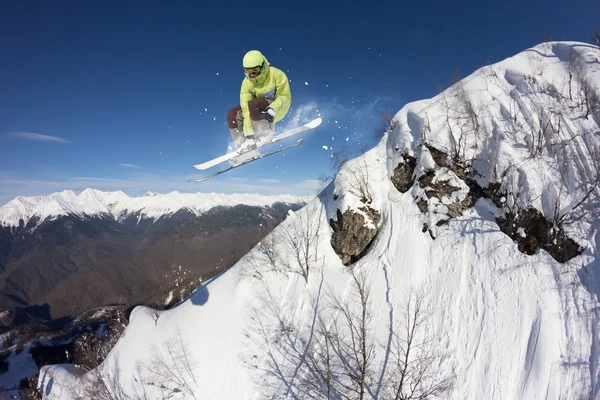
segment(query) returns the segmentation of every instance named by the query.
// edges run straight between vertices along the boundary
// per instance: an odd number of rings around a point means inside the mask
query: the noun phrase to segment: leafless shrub
[[[309,373],[306,374],[301,385],[308,390],[304,391],[308,396],[308,398],[317,398],[323,396],[328,400],[340,397],[334,385],[334,374],[338,375],[334,368],[334,361],[337,356],[332,345],[333,341],[333,336],[328,324],[321,314],[317,314],[317,318],[315,330],[310,340],[306,340],[307,346],[305,360]]]
[[[462,149],[461,159],[466,162],[466,150],[470,147],[477,149],[481,134],[482,129],[478,113],[470,99],[461,79],[457,84],[457,115],[456,119],[460,129],[459,142],[459,149]]]
[[[257,311],[257,317],[253,319],[264,341],[260,346],[264,351],[266,364],[252,365],[252,369],[265,374],[264,388],[269,398],[278,399],[291,398],[300,400],[317,398],[355,400],[382,398],[389,399],[428,399],[440,396],[452,387],[452,377],[440,374],[437,367],[445,356],[436,346],[435,336],[429,328],[431,314],[425,300],[425,291],[416,292],[410,296],[400,322],[395,324],[390,321],[390,343],[387,347],[379,345],[374,328],[370,286],[365,274],[353,271],[348,296],[344,298],[330,291],[322,301],[319,295],[313,305],[314,314],[308,325],[302,326],[282,308],[281,302],[267,288],[265,301]],[[389,354],[383,362],[377,362],[378,355]]]
[[[581,93],[581,108],[585,111],[584,118],[588,119],[590,116],[595,114],[600,113],[600,96],[597,91],[591,83],[589,79],[585,76],[583,72],[579,72],[577,76],[578,85],[579,85]]]
[[[551,139],[559,133],[561,129],[563,113],[559,108],[555,109],[548,106],[545,108],[549,111],[540,110],[540,119],[539,123],[533,122],[533,128],[531,132],[531,137],[532,139],[530,147],[532,156],[534,157],[542,155],[544,149],[548,143],[551,143]]]
[[[442,108],[444,112],[444,118],[445,124],[448,129],[449,137],[451,144],[452,149],[449,150],[453,153],[453,158],[457,158],[460,153],[460,147],[456,141],[451,122],[452,119],[451,114],[451,108],[448,96],[445,90],[442,90],[440,94],[442,102]]]
[[[352,164],[347,164],[341,177],[345,180],[349,188],[349,191],[360,199],[363,204],[370,204],[373,200],[373,195],[370,183],[370,168],[365,157],[354,160]]]
[[[581,66],[580,62],[581,58],[580,54],[573,49],[571,49],[569,53],[568,60],[568,74],[569,72],[568,87],[569,99],[573,101],[573,78],[581,72]]]
[[[152,351],[153,356],[149,363],[138,364],[133,383],[135,393],[126,393],[122,385],[117,356],[113,358],[113,363],[109,365],[102,365],[90,371],[79,379],[76,385],[72,385],[69,391],[75,400],[145,400],[156,399],[156,393],[151,397],[149,388],[153,388],[161,394],[159,398],[164,400],[173,398],[178,392],[196,398],[195,392],[197,383],[195,377],[196,363],[190,354],[190,350],[181,333],[178,331],[176,336],[167,341],[164,347],[160,348],[154,347]]]
[[[422,128],[421,133],[423,139],[423,143],[427,144],[428,142],[428,138],[429,136],[432,132],[431,122],[429,116],[427,112],[425,112],[425,123]]]
[[[290,219],[290,225],[282,228],[281,238],[284,246],[292,257],[291,262],[285,264],[289,271],[293,273],[297,273],[303,277],[307,284],[311,270],[315,269],[319,261],[319,254],[318,249],[320,233],[320,215],[311,215],[306,212],[299,212],[293,214]]]
[[[375,354],[375,343],[372,330],[372,315],[370,299],[370,291],[364,274],[353,274],[353,282],[351,300],[345,301],[335,294],[330,294],[329,306],[334,316],[331,327],[326,339],[330,341],[332,352],[336,356],[331,366],[336,372],[332,374],[333,387],[345,400],[355,399],[364,400],[369,379],[376,371],[372,366]]]
[[[259,254],[263,256],[265,263],[269,269],[273,272],[278,273],[286,270],[282,267],[284,267],[286,263],[285,259],[283,258],[277,245],[279,242],[279,235],[275,233],[265,237],[259,244],[257,249]]]
[[[452,79],[453,85],[450,89],[441,92],[442,108],[445,115],[445,124],[448,129],[451,146],[450,152],[454,161],[460,161],[466,164],[467,149],[472,148],[477,148],[479,139],[482,131],[482,126],[480,122],[479,113],[470,99],[459,74],[456,71]]]
[[[440,396],[453,387],[453,376],[441,376],[436,368],[440,361],[444,357],[444,353],[436,349],[434,337],[431,332],[428,325],[431,318],[431,312],[426,300],[425,290],[414,290],[409,292],[408,297],[399,326],[392,330],[393,344],[391,349],[392,363],[386,372],[386,379],[385,398],[399,400],[427,399]]]
[[[282,256],[280,248],[278,244],[288,237],[285,235],[283,239],[278,232],[273,232],[264,238],[257,246],[256,250],[249,259],[247,268],[241,271],[242,277],[247,277],[261,281],[263,281],[266,275],[270,273],[279,274],[287,274],[290,268],[286,259]]]
[[[573,203],[564,209],[562,208],[561,197],[563,190],[561,186],[554,208],[552,222],[557,231],[561,230],[565,225],[569,225],[582,220],[593,211],[598,209],[598,194],[600,186],[600,170],[596,170],[596,178],[585,184],[586,188],[580,197],[576,199]]]
[[[146,384],[156,387],[162,394],[162,399],[170,398],[177,393],[185,393],[193,398],[197,398],[195,392],[197,384],[195,373],[197,365],[190,353],[189,345],[184,340],[182,333],[178,331],[176,336],[168,340],[163,348],[154,347],[152,352],[153,356],[149,364],[144,366],[143,370],[149,374],[149,379]]]

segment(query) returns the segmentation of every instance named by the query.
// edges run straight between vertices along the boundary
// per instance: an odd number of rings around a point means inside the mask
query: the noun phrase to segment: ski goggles
[[[259,75],[261,71],[262,67],[260,66],[255,66],[257,67],[248,68],[244,68],[246,75],[247,75],[251,77],[255,77]]]

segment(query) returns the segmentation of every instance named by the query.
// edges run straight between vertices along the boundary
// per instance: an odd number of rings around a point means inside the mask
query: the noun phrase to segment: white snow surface
[[[256,247],[226,272],[199,287],[189,300],[161,314],[156,323],[149,308],[136,307],[122,337],[99,369],[107,383],[116,382],[128,395],[140,394],[140,382],[148,382],[153,356],[165,350],[174,338],[185,344],[186,354],[195,363],[192,392],[201,399],[233,399],[306,398],[299,394],[308,374],[295,355],[314,325],[314,311],[331,293],[350,300],[353,274],[365,274],[370,293],[371,331],[375,344],[372,365],[390,365],[390,327],[402,321],[401,312],[412,290],[423,290],[430,306],[427,322],[435,350],[444,355],[435,365],[436,377],[453,377],[454,386],[441,397],[455,399],[600,399],[599,294],[600,265],[598,255],[600,221],[594,209],[569,226],[569,234],[584,248],[582,254],[561,265],[542,249],[532,257],[519,252],[515,243],[499,229],[494,217],[498,210],[490,201],[481,199],[469,211],[437,229],[435,240],[420,230],[427,218],[418,210],[413,192],[399,193],[390,180],[403,152],[417,158],[417,172],[435,167],[428,152],[423,150],[423,141],[449,153],[456,150],[461,126],[447,123],[444,102],[451,102],[455,113],[461,110],[452,100],[460,87],[456,84],[435,98],[406,105],[395,115],[396,127],[373,149],[346,164],[333,182],[304,208],[290,215],[271,235],[280,235],[299,221],[311,221],[319,226],[318,258],[307,282],[299,274],[264,271],[260,280],[252,278],[249,272],[261,255]],[[536,46],[499,63],[482,68],[461,81],[465,92],[476,108],[482,126],[476,137],[465,138],[460,155],[473,160],[482,185],[498,180],[508,194],[507,203],[533,206],[549,217],[557,207],[565,213],[575,206],[599,169],[600,139],[599,114],[584,118],[576,105],[581,90],[573,83],[571,99],[563,109],[547,92],[550,83],[567,98],[569,59],[575,56],[597,91],[600,87],[600,50],[584,43],[554,42]],[[381,212],[380,230],[365,256],[351,267],[344,266],[330,245],[331,231],[329,220],[348,208],[358,210],[362,205],[355,170],[366,166],[372,207]],[[85,374],[69,365],[43,367],[39,380],[45,399],[70,399],[80,392]],[[545,117],[561,128],[547,137],[539,151],[531,137]],[[380,376],[376,373],[368,380],[365,398],[384,399]],[[161,398],[158,387],[145,385],[147,398]],[[170,398],[195,398],[181,390]],[[456,180],[449,172],[438,179]],[[465,196],[462,186],[457,196]],[[521,129],[511,129],[518,122]]]
[[[181,193],[176,191],[165,194],[150,192],[141,197],[131,197],[121,191],[111,192],[105,192],[88,188],[77,194],[71,190],[67,190],[47,196],[24,197],[20,196],[0,207],[0,225],[8,227],[19,226],[20,220],[26,225],[31,218],[39,218],[39,222],[67,215],[77,215],[83,217],[107,216],[118,221],[124,219],[133,214],[156,220],[163,216],[175,213],[180,210],[185,209],[197,215],[216,206],[235,206],[241,204],[256,206],[269,206],[276,202],[291,203],[306,202],[307,198],[289,195],[267,196],[256,194]]]

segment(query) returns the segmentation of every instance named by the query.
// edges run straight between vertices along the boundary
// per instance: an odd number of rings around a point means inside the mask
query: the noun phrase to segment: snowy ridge
[[[0,207],[0,224],[7,227],[18,226],[21,219],[26,224],[31,218],[39,218],[40,223],[48,219],[54,219],[60,216],[75,215],[82,217],[99,216],[107,216],[118,221],[126,218],[130,215],[139,213],[141,217],[157,219],[165,215],[173,214],[180,210],[185,209],[197,214],[216,206],[233,206],[241,204],[253,206],[267,206],[277,202],[288,203],[306,202],[306,198],[288,195],[272,196],[266,196],[255,194],[233,194],[229,195],[213,193],[181,193],[176,191],[166,194],[160,194],[149,192],[143,197],[130,197],[121,191],[111,192],[105,192],[93,189],[85,189],[79,194],[69,190],[45,196],[25,197],[20,196]]]
[[[193,379],[188,377],[186,389],[170,393],[172,399],[326,399],[324,382],[307,363],[307,357],[323,357],[317,316],[323,317],[329,333],[338,315],[324,306],[333,294],[351,302],[354,276],[363,276],[369,290],[370,340],[375,344],[369,358],[371,367],[363,392],[365,399],[389,399],[389,379],[394,377],[393,329],[404,321],[402,312],[413,292],[421,290],[427,300],[426,326],[435,359],[432,379],[447,377],[454,383],[440,397],[454,399],[600,399],[600,314],[599,219],[596,210],[581,201],[600,170],[600,109],[584,118],[581,106],[582,87],[577,82],[567,83],[573,59],[594,88],[600,91],[600,49],[586,44],[564,42],[541,44],[504,61],[479,70],[435,98],[406,105],[395,115],[396,127],[373,149],[346,164],[334,180],[319,196],[284,221],[269,237],[280,239],[300,224],[318,227],[315,266],[307,280],[300,273],[268,270],[252,275],[264,254],[255,248],[223,275],[199,287],[189,300],[153,319],[153,311],[141,306],[132,311],[129,327],[95,374],[127,394],[164,399],[165,393],[143,382],[155,382],[152,372],[156,354],[176,342],[184,344],[187,359],[193,360]],[[404,155],[412,155],[417,161],[415,176],[435,167],[431,153],[423,143],[472,161],[481,186],[497,181],[507,194],[507,206],[532,205],[550,219],[557,211],[564,216],[578,207],[591,208],[568,226],[569,233],[584,249],[582,254],[562,264],[542,250],[531,256],[521,253],[511,238],[499,230],[495,217],[500,210],[490,201],[482,198],[462,215],[452,219],[435,230],[435,240],[421,229],[430,219],[416,206],[417,184],[404,194],[397,190],[390,179]],[[329,222],[339,210],[363,208],[357,177],[367,176],[372,207],[382,213],[377,236],[362,259],[350,267],[344,266],[330,245],[331,233]],[[82,382],[93,375],[67,364],[42,368],[39,380],[46,399],[70,399],[82,394]],[[463,94],[474,106],[480,125],[469,127],[459,99]],[[294,256],[280,240],[275,242],[288,264],[293,265]],[[438,179],[452,181],[456,179],[449,170]],[[369,174],[359,175],[353,172],[364,166]],[[455,196],[463,198],[467,190],[462,186]],[[539,129],[551,123],[555,130]],[[439,204],[437,210],[442,212],[446,204]]]

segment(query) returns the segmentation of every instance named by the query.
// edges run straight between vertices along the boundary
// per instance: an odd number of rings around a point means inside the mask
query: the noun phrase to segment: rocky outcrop
[[[502,231],[516,241],[519,251],[529,255],[534,255],[540,249],[544,249],[557,261],[563,263],[575,257],[580,254],[582,250],[580,246],[565,234],[564,230],[555,228],[551,222],[547,221],[539,211],[534,208],[528,208],[517,213],[519,214],[508,213],[503,217],[495,219]]]
[[[337,213],[337,220],[330,219],[330,225],[333,230],[331,240],[331,244],[334,250],[338,255],[344,265],[349,265],[359,260],[366,252],[369,246],[377,233],[377,228],[381,220],[381,213],[365,204],[363,207],[359,208],[360,213],[348,208],[343,214],[338,208]]]
[[[416,167],[417,163],[415,158],[408,155],[404,155],[402,160],[395,169],[393,174],[391,180],[397,190],[403,193],[407,192],[413,185],[415,180],[414,177],[414,171]]]
[[[529,255],[537,253],[540,249],[544,249],[557,261],[563,263],[579,255],[583,249],[560,228],[556,227],[534,208],[528,208],[515,213],[505,209],[503,200],[507,195],[502,191],[500,183],[491,183],[483,189],[474,178],[470,168],[453,159],[443,152],[431,146],[427,146],[427,151],[435,163],[435,167],[420,174],[417,179],[418,189],[414,192],[416,203],[420,211],[427,216],[427,221],[424,225],[422,231],[427,232],[434,240],[436,236],[434,226],[439,227],[460,216],[481,198],[489,199],[503,212],[503,216],[496,219],[501,231],[516,241],[519,251]],[[396,188],[403,193],[412,188],[415,180],[412,176],[417,164],[411,157],[403,156],[403,161],[395,168],[393,181]]]
[[[437,223],[442,224],[448,220],[459,216],[473,205],[475,201],[466,182],[462,181],[454,172],[446,168],[442,168],[436,171],[429,171],[421,176],[418,181],[420,189],[423,189],[424,196],[421,200],[420,208],[422,212],[430,211],[439,216]]]

